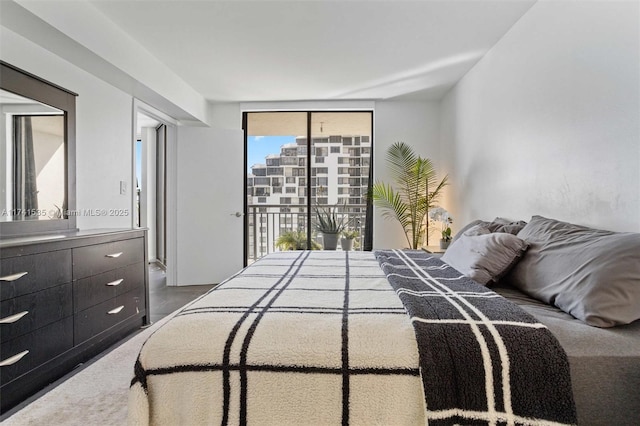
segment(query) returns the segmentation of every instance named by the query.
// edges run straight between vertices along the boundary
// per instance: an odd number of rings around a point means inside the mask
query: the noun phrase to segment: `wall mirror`
[[[76,222],[75,195],[75,94],[8,64],[0,61],[0,237],[4,238],[52,232],[74,230]]]

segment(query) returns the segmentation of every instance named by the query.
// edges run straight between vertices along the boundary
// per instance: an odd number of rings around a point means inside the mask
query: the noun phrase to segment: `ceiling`
[[[536,0],[348,1],[224,1],[90,0],[92,4],[112,22],[135,39],[149,52],[209,101],[220,102],[361,99],[373,100],[386,99],[420,100],[441,98],[514,24],[534,4]]]

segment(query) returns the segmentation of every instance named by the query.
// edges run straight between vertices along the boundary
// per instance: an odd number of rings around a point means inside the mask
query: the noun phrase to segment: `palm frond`
[[[403,142],[396,142],[387,150],[387,161],[394,185],[380,182],[376,182],[368,195],[381,210],[384,218],[395,218],[401,225],[411,248],[417,249],[426,228],[426,218],[428,210],[432,207],[443,187],[447,185],[447,177],[438,182],[436,171],[431,160],[416,155],[411,147]]]

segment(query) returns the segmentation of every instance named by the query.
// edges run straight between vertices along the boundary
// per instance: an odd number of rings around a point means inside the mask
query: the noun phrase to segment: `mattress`
[[[579,425],[640,425],[640,320],[628,325],[609,328],[599,328],[590,326],[555,307],[546,304],[530,297],[504,282],[491,288],[498,293],[517,304],[548,327],[558,340],[568,356],[571,372],[571,378]]]

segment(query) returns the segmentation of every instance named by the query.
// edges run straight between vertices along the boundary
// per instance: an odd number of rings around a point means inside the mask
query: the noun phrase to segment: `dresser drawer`
[[[92,306],[133,290],[140,288],[144,289],[145,284],[144,267],[144,262],[138,263],[75,281],[73,285],[74,309],[74,313],[84,310]]]
[[[143,286],[133,291],[117,296],[114,298],[82,311],[75,315],[74,326],[74,344],[79,344],[119,323],[124,320],[137,314],[145,312],[145,292]]]
[[[7,258],[0,260],[0,300],[6,300],[72,281],[71,250],[60,250],[49,252],[15,257]]]
[[[108,243],[81,247],[73,249],[73,276],[75,280],[95,275],[132,264],[143,262],[145,253],[144,243],[142,238],[136,238]]]
[[[3,343],[49,324],[60,320],[73,314],[72,305],[72,287],[71,282],[23,296],[0,302],[0,338]]]
[[[41,328],[30,333],[3,343],[0,348],[0,364],[5,363],[10,365],[0,366],[0,381],[3,385],[71,348],[73,344],[73,317],[71,316]]]

